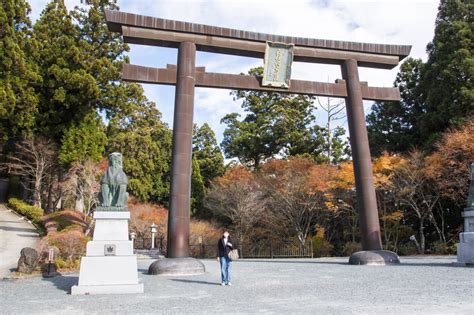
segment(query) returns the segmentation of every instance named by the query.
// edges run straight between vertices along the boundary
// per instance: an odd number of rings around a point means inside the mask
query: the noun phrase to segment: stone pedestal
[[[71,288],[71,295],[96,294],[112,294],[135,293],[144,293],[144,285],[138,282],[137,259],[133,252],[133,244],[128,238],[128,222],[130,218],[130,212],[126,211],[97,211],[94,213],[95,225],[93,240],[87,243],[87,255],[81,259],[81,264],[78,285]]]
[[[457,249],[457,260],[459,265],[474,265],[474,207],[469,207],[471,208],[466,208],[462,215],[463,215],[464,219],[464,232],[460,234],[460,242]]]

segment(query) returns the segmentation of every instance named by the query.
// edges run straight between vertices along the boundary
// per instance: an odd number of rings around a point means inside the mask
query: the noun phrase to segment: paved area
[[[22,218],[8,210],[3,204],[0,204],[0,279],[9,276],[11,272],[11,269],[16,269],[21,249],[25,247],[31,247],[36,249],[39,240],[37,232],[33,225],[22,219]],[[0,313],[2,312],[0,308]]]
[[[446,257],[402,257],[402,265],[386,267],[354,266],[347,265],[347,258],[295,259],[273,260],[240,260],[233,263],[234,278],[231,287],[220,287],[218,262],[211,260],[204,260],[207,272],[201,276],[170,277],[146,275],[146,270],[152,260],[139,260],[139,276],[145,287],[145,294],[136,295],[70,296],[70,287],[77,283],[77,273],[48,279],[36,278],[0,281],[0,314],[62,313],[67,314],[164,313],[168,314],[197,313],[203,314],[230,313],[253,314],[258,313],[295,314],[474,314],[474,267],[454,267],[455,257]]]

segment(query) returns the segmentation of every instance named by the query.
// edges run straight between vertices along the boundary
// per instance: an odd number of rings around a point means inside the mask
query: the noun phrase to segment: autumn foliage
[[[440,191],[442,196],[449,199],[462,206],[464,206],[467,195],[469,184],[468,172],[470,163],[474,163],[474,119],[470,119],[463,128],[456,130],[452,130],[446,133],[436,145],[437,150],[427,158],[428,167],[427,168],[427,175],[433,178]]]
[[[262,165],[259,170],[250,171],[241,166],[232,167],[225,174],[214,181],[206,197],[207,206],[220,220],[222,224],[234,229],[236,234],[241,235],[244,242],[258,244],[269,241],[284,243],[292,240],[304,244],[311,238],[318,247],[313,251],[321,255],[339,254],[346,255],[359,248],[360,237],[353,165],[352,160],[337,165],[319,164],[305,158],[271,159]],[[382,237],[384,248],[403,254],[431,252],[454,253],[462,221],[460,212],[465,205],[469,180],[468,171],[470,163],[474,163],[474,122],[470,122],[461,128],[446,133],[436,145],[436,150],[428,155],[422,151],[414,150],[404,155],[384,153],[373,161],[373,176],[377,199]],[[410,236],[415,236],[417,242],[410,241]]]

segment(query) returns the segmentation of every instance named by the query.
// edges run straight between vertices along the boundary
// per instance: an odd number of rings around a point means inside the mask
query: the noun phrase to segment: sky
[[[432,40],[434,33],[434,26],[439,0],[253,0],[116,0],[121,11],[167,19],[280,35],[372,43],[412,45],[411,57],[426,60],[425,47]],[[207,122],[215,132],[220,144],[226,126],[220,124],[221,118],[231,112],[243,113],[240,107],[241,101],[234,101],[229,90],[202,88],[196,88],[195,99],[194,122],[200,125]],[[257,66],[263,66],[263,59],[252,58],[197,52],[196,66],[206,66],[206,71],[213,72],[239,74]],[[132,64],[154,67],[164,67],[168,64],[176,64],[178,50],[174,49],[136,45],[130,45],[130,60]],[[292,65],[292,79],[332,82],[341,77],[339,66],[297,62]],[[169,86],[143,84],[146,96],[154,102],[163,115],[163,120],[172,128],[175,87]],[[360,81],[367,81],[370,86],[392,87],[399,67],[392,70],[384,70],[365,68],[359,68]],[[37,19],[49,0],[29,0],[32,10],[32,20]],[[317,122],[323,125],[327,118],[323,110],[317,110]],[[81,5],[79,0],[64,0],[70,11],[77,5]],[[364,106],[367,115],[373,102],[365,101]],[[341,120],[340,124],[346,127],[347,121]],[[327,102],[327,98],[322,98],[321,102]]]

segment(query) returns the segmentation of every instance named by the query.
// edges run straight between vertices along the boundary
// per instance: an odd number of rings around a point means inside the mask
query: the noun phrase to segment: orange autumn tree
[[[346,161],[337,166],[337,170],[333,178],[330,182],[331,188],[333,192],[334,201],[333,203],[337,208],[337,221],[343,226],[342,235],[343,238],[350,237],[350,243],[355,244],[358,240],[359,234],[358,213],[356,207],[355,180],[352,161]],[[344,245],[348,247],[348,244]]]
[[[269,197],[269,202],[268,215],[272,218],[270,221],[277,225],[283,225],[296,236],[300,243],[304,246],[309,234],[317,223],[321,223],[333,214],[332,209],[331,198],[329,195],[330,181],[334,172],[334,168],[329,165],[317,165],[313,161],[302,158],[290,158],[288,159],[272,160],[264,164],[261,168],[258,178],[262,188]]]
[[[385,247],[396,251],[399,238],[403,230],[402,222],[403,214],[398,205],[396,196],[394,193],[392,179],[394,174],[394,170],[404,163],[404,159],[400,156],[383,153],[381,156],[373,160],[373,168],[374,184],[376,192],[378,208],[380,213],[382,235]],[[352,160],[339,164],[338,170],[331,184],[334,191],[334,195],[337,200],[336,204],[338,208],[339,219],[345,222],[350,231],[351,242],[355,243],[359,233],[358,215],[356,202],[355,181]]]
[[[381,228],[384,246],[384,248],[398,252],[399,243],[401,238],[407,240],[413,231],[408,227],[403,225],[404,213],[400,206],[399,199],[394,188],[393,179],[396,170],[406,163],[406,159],[398,155],[393,155],[385,152],[379,157],[373,160],[373,165],[374,185],[376,190],[377,204],[380,216]]]
[[[218,218],[235,233],[240,246],[247,240],[252,230],[260,219],[264,212],[266,207],[266,199],[259,186],[253,174],[241,166],[236,166],[229,169],[224,175],[213,180],[204,200],[205,207],[210,210],[213,215]]]
[[[165,239],[167,234],[168,210],[163,207],[162,206],[150,203],[139,203],[136,199],[132,198],[129,202],[129,208],[131,213],[130,232],[135,232],[137,238],[142,239],[147,239],[151,237],[150,227],[153,223],[157,225],[157,237],[160,239]]]
[[[394,170],[394,174],[391,180],[396,198],[399,205],[405,209],[407,218],[415,218],[420,240],[418,249],[420,253],[424,253],[426,246],[426,226],[430,223],[438,230],[437,224],[434,218],[434,210],[438,203],[440,196],[439,192],[434,185],[433,181],[427,174],[427,164],[425,155],[418,150],[414,150],[407,155],[405,160]]]
[[[442,197],[446,198],[452,201],[461,208],[465,207],[469,185],[469,165],[474,162],[474,117],[471,117],[465,125],[458,129],[454,129],[448,132],[435,144],[436,150],[434,153],[427,157],[427,175],[433,178],[441,193]]]

